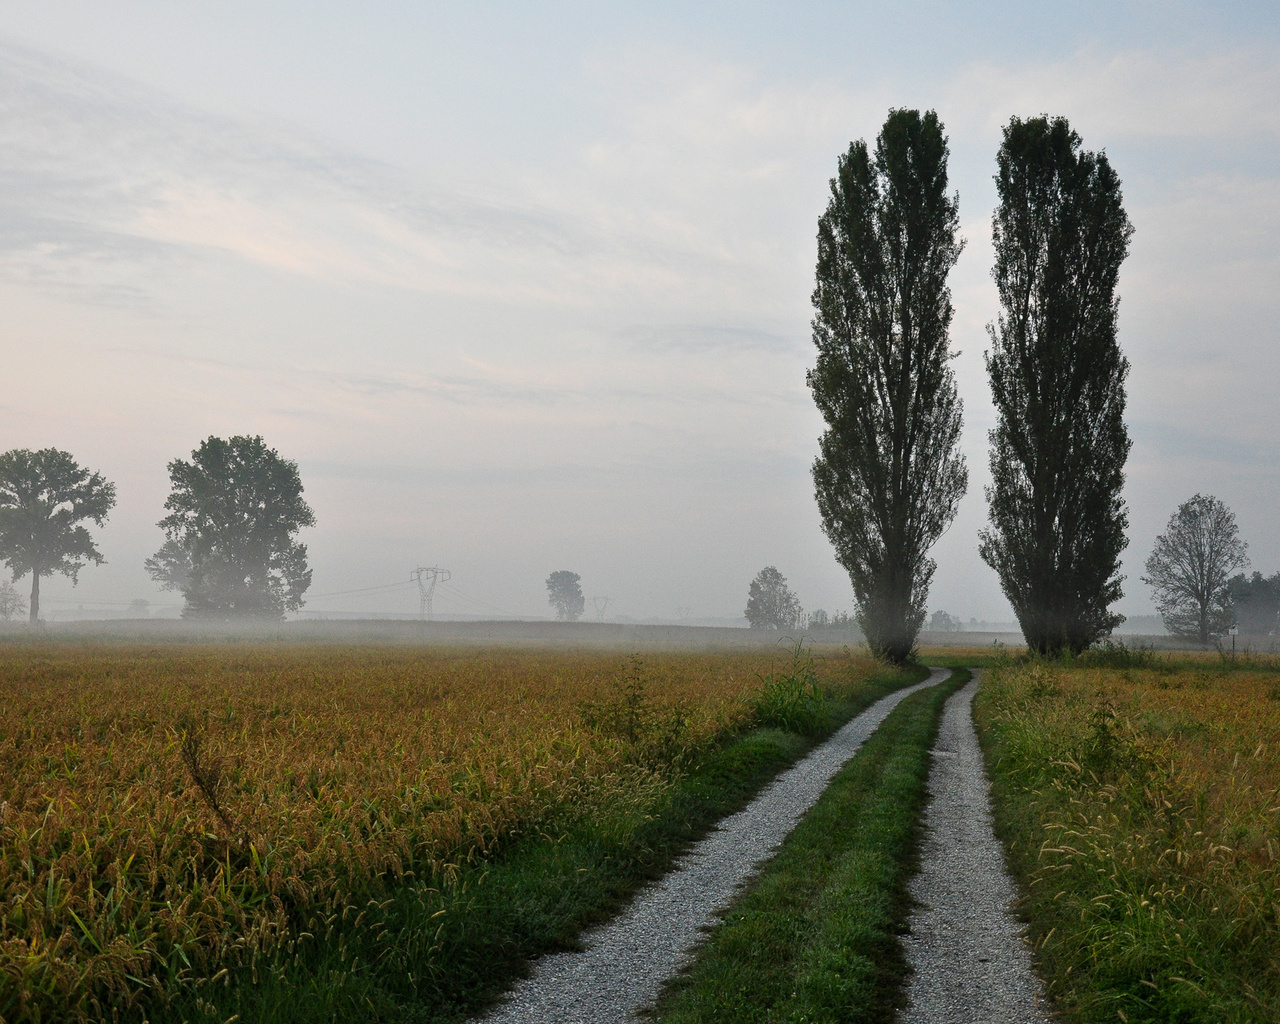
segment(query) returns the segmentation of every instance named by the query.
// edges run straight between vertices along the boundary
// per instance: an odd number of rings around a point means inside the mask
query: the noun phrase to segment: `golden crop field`
[[[1168,656],[1146,656],[1136,668],[1086,668],[1032,662],[991,669],[978,696],[976,711],[994,771],[997,809],[1018,872],[1029,891],[1027,910],[1050,992],[1073,1021],[1272,1021],[1280,1019],[1280,669],[1264,662],[1225,664],[1217,657]]]
[[[0,649],[0,1013],[6,1019],[111,1018],[183,987],[209,983],[228,968],[278,960],[304,942],[319,942],[406,877],[446,885],[459,866],[494,854],[504,843],[622,803],[651,804],[676,777],[682,759],[750,719],[747,697],[776,659],[769,653],[665,653],[637,659],[619,653],[302,645],[91,646],[15,644]],[[872,663],[844,658],[838,669],[844,678],[867,677]]]

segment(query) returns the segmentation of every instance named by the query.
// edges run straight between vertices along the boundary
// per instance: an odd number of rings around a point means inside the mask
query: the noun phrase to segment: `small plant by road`
[[[826,700],[819,682],[812,653],[797,641],[792,648],[790,666],[781,669],[776,668],[761,677],[761,691],[750,700],[756,721],[761,726],[781,728],[807,735],[818,732],[827,722]]]

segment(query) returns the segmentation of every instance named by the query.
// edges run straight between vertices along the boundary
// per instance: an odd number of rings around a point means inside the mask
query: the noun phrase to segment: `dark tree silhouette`
[[[1142,578],[1153,590],[1158,609],[1169,632],[1207,645],[1226,633],[1235,622],[1229,591],[1231,573],[1248,564],[1247,545],[1240,540],[1234,514],[1216,497],[1197,494],[1180,506],[1170,519],[1163,534],[1158,537],[1145,565],[1146,574]]]
[[[314,514],[302,497],[303,488],[296,463],[282,458],[259,437],[238,436],[225,439],[210,436],[192,454],[192,461],[174,460],[168,466],[173,491],[164,505],[171,513],[159,522],[168,540],[146,564],[147,571],[163,588],[180,591],[185,598],[184,618],[282,618],[285,612],[299,609],[311,580],[306,546],[293,538],[300,529],[315,524]]]
[[[32,576],[29,613],[32,625],[40,619],[40,578],[56,573],[67,575],[76,584],[79,570],[90,561],[101,566],[104,560],[83,523],[87,520],[101,527],[115,504],[115,487],[100,474],[81,468],[69,453],[51,448],[35,451],[19,449],[0,454],[0,557],[8,566],[15,580],[30,572]]]
[[[947,143],[935,112],[893,110],[877,139],[874,158],[863,141],[854,142],[840,159],[828,207],[819,224],[813,339],[819,354],[807,380],[827,425],[812,472],[823,526],[852,582],[863,632],[875,654],[899,663],[909,658],[925,616],[928,588],[936,565],[926,553],[950,524],[967,485],[966,465],[957,450],[962,409],[950,363],[949,336],[952,308],[946,277],[959,256],[958,198],[947,193]]]
[[[555,608],[557,621],[577,621],[583,613],[585,606],[585,599],[580,586],[580,575],[570,571],[562,570],[551,573],[546,580],[549,604]]]
[[[1128,250],[1132,228],[1122,205],[1120,182],[1104,154],[1087,152],[1064,118],[1014,118],[1004,130],[996,178],[1000,202],[993,218],[994,276],[1003,309],[996,325],[989,326],[992,347],[985,360],[999,420],[990,434],[993,484],[987,488],[991,528],[981,534],[980,554],[996,571],[1030,647],[1039,653],[1080,652],[1111,632],[1124,618],[1107,610],[1122,594],[1119,561],[1126,542],[1127,515],[1121,493],[1130,441],[1123,420],[1128,363],[1116,342],[1118,272]]]
[[[767,566],[759,572],[749,585],[748,598],[745,614],[751,628],[784,629],[795,629],[799,624],[803,613],[800,603],[789,587],[786,579],[775,566]]]

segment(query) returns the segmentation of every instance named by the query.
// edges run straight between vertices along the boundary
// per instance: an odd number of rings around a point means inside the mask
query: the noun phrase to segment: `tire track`
[[[947,678],[949,670],[933,669],[929,679],[886,696],[842,727],[832,738],[776,778],[750,805],[725,819],[660,881],[640,891],[627,909],[608,924],[585,935],[583,952],[553,954],[535,961],[533,975],[516,985],[507,1002],[482,1019],[487,1024],[615,1024],[636,1018],[637,1011],[655,1000],[663,983],[687,963],[707,926],[791,831],[800,817],[815,803],[832,778],[904,697]]]
[[[1029,1024],[1053,1019],[1039,1007],[1044,999],[1021,928],[1009,909],[1018,895],[1005,866],[1003,848],[995,835],[989,801],[989,786],[972,717],[972,700],[980,679],[976,670],[973,680],[948,699],[933,752],[921,869],[908,888],[917,905],[904,945],[913,974],[907,994],[908,1007],[901,1017],[905,1024]]]

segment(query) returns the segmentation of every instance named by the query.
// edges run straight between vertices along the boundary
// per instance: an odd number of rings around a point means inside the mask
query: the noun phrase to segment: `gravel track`
[[[886,696],[841,728],[832,738],[778,777],[746,808],[726,818],[660,881],[641,890],[627,909],[611,922],[583,936],[584,951],[549,955],[535,962],[533,976],[518,983],[506,1003],[482,1019],[489,1024],[621,1024],[657,998],[662,984],[684,966],[719,910],[726,906],[820,796],[827,784],[905,696],[946,679],[948,670],[934,669],[929,679]]]
[[[1005,867],[1003,850],[994,833],[989,801],[989,786],[972,718],[972,700],[979,681],[975,679],[949,698],[939,728],[929,780],[930,800],[926,813],[927,834],[922,847],[922,871],[912,879],[910,894],[920,906],[912,916],[905,949],[914,973],[908,991],[909,1006],[901,1018],[908,1024],[991,1024],[1022,1024],[1053,1019],[1038,1009],[1043,996],[1021,928],[1009,909],[1017,894]]]

